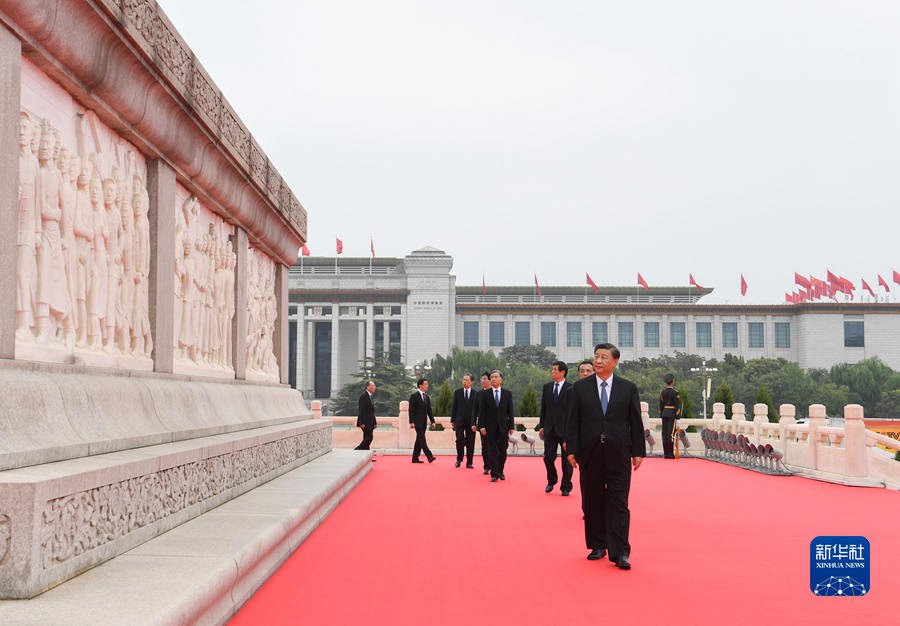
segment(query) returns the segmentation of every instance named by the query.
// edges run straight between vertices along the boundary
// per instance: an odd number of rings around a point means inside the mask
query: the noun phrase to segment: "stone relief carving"
[[[275,292],[275,264],[269,257],[250,246],[248,254],[247,289],[248,331],[246,354],[246,370],[257,372],[270,377],[279,375],[278,364],[274,354],[274,334],[277,311]]]
[[[12,528],[10,517],[5,514],[0,514],[0,564],[3,563],[8,553],[11,544]]]
[[[225,221],[199,205],[195,196],[189,196],[182,203],[175,229],[175,295],[174,343],[176,359],[191,364],[227,369],[232,367],[231,352],[231,323],[235,309],[234,281],[236,258],[232,244],[228,237],[232,229]]]
[[[96,117],[89,113],[80,115],[80,150],[62,145],[61,135],[46,118],[39,121],[24,110],[20,113],[17,259],[16,338],[19,343],[55,347],[71,353],[74,349],[149,358],[152,348],[148,314],[149,224],[146,214],[149,202],[142,174],[138,172],[134,152],[121,142],[114,143],[115,156],[101,154]],[[95,151],[87,154],[86,139],[93,135]]]
[[[46,503],[42,512],[40,549],[43,569],[51,568],[72,558],[124,536],[131,532],[270,472],[307,456],[315,451],[331,448],[331,430],[319,429],[260,445],[197,461],[53,499]],[[0,514],[0,553],[2,555],[4,531],[9,542],[9,518]],[[5,532],[3,518],[7,520]]]

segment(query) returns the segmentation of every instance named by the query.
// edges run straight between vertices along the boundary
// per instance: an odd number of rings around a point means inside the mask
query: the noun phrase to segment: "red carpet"
[[[607,561],[587,562],[577,485],[571,497],[544,493],[545,473],[540,457],[510,458],[505,482],[492,483],[477,469],[453,468],[454,457],[440,456],[435,464],[412,465],[407,457],[381,457],[372,471],[244,607],[232,624],[579,624],[608,622],[640,624],[665,620],[675,624],[831,624],[896,623],[900,570],[900,494],[890,490],[838,486],[794,477],[773,477],[701,460],[648,459],[632,479],[631,572],[620,571]],[[864,535],[872,545],[870,594],[859,598],[816,597],[809,590],[809,543],[817,535]]]

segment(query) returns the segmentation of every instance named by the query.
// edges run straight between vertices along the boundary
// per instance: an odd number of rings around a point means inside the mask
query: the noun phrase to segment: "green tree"
[[[539,417],[539,408],[537,396],[534,385],[530,381],[523,394],[519,407],[518,415],[522,417]]]
[[[734,396],[731,388],[726,381],[723,381],[716,390],[713,397],[713,402],[722,402],[725,406],[725,414],[728,419],[731,419],[732,415],[732,406],[734,403]]]
[[[549,350],[544,345],[514,345],[506,347],[500,352],[500,356],[508,366],[518,363],[549,370],[554,362],[558,360],[556,354]]]
[[[437,396],[434,401],[433,406],[433,411],[436,416],[446,417],[449,416],[451,411],[453,398],[453,392],[451,387],[449,381],[445,381],[440,387]]]
[[[358,398],[364,390],[365,382],[371,379],[376,383],[376,392],[373,399],[376,416],[397,416],[399,409],[399,402],[407,400],[415,388],[415,382],[402,364],[390,362],[389,355],[384,355],[380,358],[376,358],[368,368],[362,362],[360,371],[352,376],[358,380],[342,387],[337,396],[331,403],[329,411],[331,415],[353,416],[357,414]]]
[[[755,402],[758,403],[766,404],[768,408],[768,418],[769,422],[776,423],[779,421],[779,417],[773,405],[771,396],[765,385],[760,385],[756,395]]]
[[[680,396],[682,405],[680,418],[687,419],[695,419],[695,416],[693,412],[693,403],[690,398],[690,394],[686,386],[683,382],[677,389]]]
[[[900,390],[893,389],[885,392],[872,413],[872,417],[900,419]]]

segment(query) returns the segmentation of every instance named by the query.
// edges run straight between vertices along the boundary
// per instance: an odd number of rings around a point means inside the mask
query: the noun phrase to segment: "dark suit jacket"
[[[560,388],[558,400],[554,403],[553,392],[555,382],[551,381],[543,386],[541,399],[540,418],[538,425],[538,431],[542,428],[546,431],[552,432],[563,439],[566,435],[570,401],[569,397],[572,386],[568,381],[564,380]]]
[[[358,412],[357,427],[362,426],[374,429],[376,425],[376,420],[373,402],[367,391],[364,391],[358,401]]]
[[[475,420],[478,392],[472,388],[469,389],[469,399],[465,400],[465,390],[461,388],[456,390],[455,389],[450,416],[456,430],[469,430],[475,424]]]
[[[414,425],[418,428],[424,429],[426,425],[426,419],[430,419],[431,423],[434,424],[435,420],[433,415],[429,397],[426,394],[424,403],[421,394],[418,390],[409,397],[409,423]]]
[[[485,428],[489,434],[500,433],[504,438],[508,435],[508,431],[515,429],[513,402],[512,395],[510,391],[501,387],[499,407],[494,402],[494,388],[483,389],[479,394],[478,421],[478,429]]]
[[[587,377],[574,383],[570,397],[571,402],[567,438],[567,454],[574,453],[577,461],[582,464],[590,456],[601,435],[606,435],[607,464],[620,465],[630,463],[630,457],[645,457],[646,453],[643,424],[641,419],[639,394],[635,384],[614,374],[606,415],[602,410],[596,376]]]

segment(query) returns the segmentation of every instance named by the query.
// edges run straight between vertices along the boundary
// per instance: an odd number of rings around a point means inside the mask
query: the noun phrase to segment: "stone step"
[[[371,452],[334,450],[219,506],[32,599],[0,601],[0,624],[135,625],[224,624],[292,553],[371,469]]]

